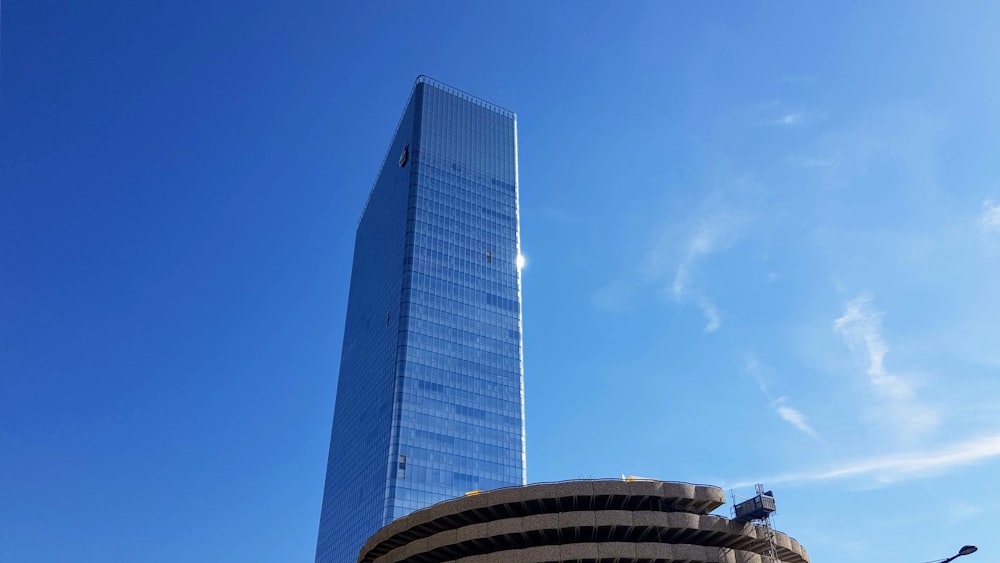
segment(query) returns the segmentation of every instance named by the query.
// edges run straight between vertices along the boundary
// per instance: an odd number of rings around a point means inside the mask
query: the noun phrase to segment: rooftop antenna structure
[[[732,512],[732,520],[750,523],[757,528],[759,538],[765,542],[766,555],[770,563],[779,563],[775,542],[775,536],[771,521],[771,516],[776,510],[775,499],[772,491],[764,491],[763,485],[759,483],[755,485],[756,496],[737,503],[735,492],[730,491],[733,505]]]

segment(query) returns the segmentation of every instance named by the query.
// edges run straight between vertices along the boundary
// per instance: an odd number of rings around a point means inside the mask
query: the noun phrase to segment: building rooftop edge
[[[414,85],[423,83],[433,86],[492,110],[516,119],[516,112],[452,86],[421,73],[416,79]]]
[[[396,519],[368,538],[359,553],[358,561],[371,561],[373,556],[379,557],[412,541],[426,542],[428,537],[445,530],[434,527],[434,522],[443,522],[458,528],[487,524],[494,521],[488,517],[480,522],[475,513],[488,513],[496,516],[496,520],[537,519],[553,514],[574,514],[578,511],[589,512],[640,511],[647,510],[638,505],[627,508],[606,506],[602,507],[577,508],[575,499],[570,510],[559,508],[558,503],[572,497],[591,496],[596,499],[618,495],[644,499],[654,497],[667,500],[670,506],[665,510],[662,504],[659,511],[666,514],[681,513],[696,519],[686,526],[697,530],[726,531],[718,526],[737,526],[727,532],[741,537],[741,541],[758,541],[757,532],[758,527],[711,512],[726,504],[723,488],[715,485],[698,484],[649,478],[630,477],[621,479],[611,478],[583,479],[533,483],[481,491],[468,491],[465,496],[444,500]],[[809,563],[808,552],[795,538],[784,532],[772,530],[782,561]],[[498,513],[490,507],[520,506],[524,509]],[[416,537],[410,537],[411,530],[435,530]],[[549,503],[539,504],[546,499],[556,500],[554,509]],[[733,549],[736,545],[710,544]],[[755,553],[764,554],[758,548]]]
[[[404,105],[399,118],[390,138],[388,147],[379,163],[379,167],[374,180],[363,205],[356,224],[356,229],[359,228],[383,167],[388,158],[393,139],[399,128],[418,84],[427,84],[440,89],[476,104],[511,118],[516,122],[516,113],[513,111],[468,93],[424,74],[420,74],[416,78]]]

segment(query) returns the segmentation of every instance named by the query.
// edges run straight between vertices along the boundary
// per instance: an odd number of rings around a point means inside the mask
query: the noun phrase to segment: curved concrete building
[[[366,542],[356,560],[360,563],[435,562],[488,563],[553,562],[632,563],[670,562],[687,563],[769,563],[766,529],[708,513],[725,504],[724,492],[719,487],[647,480],[628,481],[608,480],[585,480],[511,487],[442,502],[397,520],[381,529]],[[774,531],[773,540],[780,563],[809,563],[807,552],[795,539]]]

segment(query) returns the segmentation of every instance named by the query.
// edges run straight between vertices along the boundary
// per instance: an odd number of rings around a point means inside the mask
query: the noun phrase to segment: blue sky
[[[804,543],[815,560],[927,561],[977,543],[976,560],[993,561],[1000,548],[995,532],[1000,445],[1000,89],[998,7],[988,2],[505,3],[501,4],[248,2],[6,2],[3,14],[0,245],[0,559],[6,561],[310,561],[314,551],[356,221],[414,77],[426,74],[518,111],[529,481],[635,475],[722,485],[747,495],[760,480],[778,495],[776,525]]]

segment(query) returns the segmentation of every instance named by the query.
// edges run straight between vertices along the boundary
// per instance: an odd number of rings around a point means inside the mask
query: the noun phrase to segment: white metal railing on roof
[[[480,106],[512,118],[516,116],[515,112],[498,105],[475,96],[459,89],[434,79],[425,75],[419,75],[416,80],[416,84],[428,84]]]

